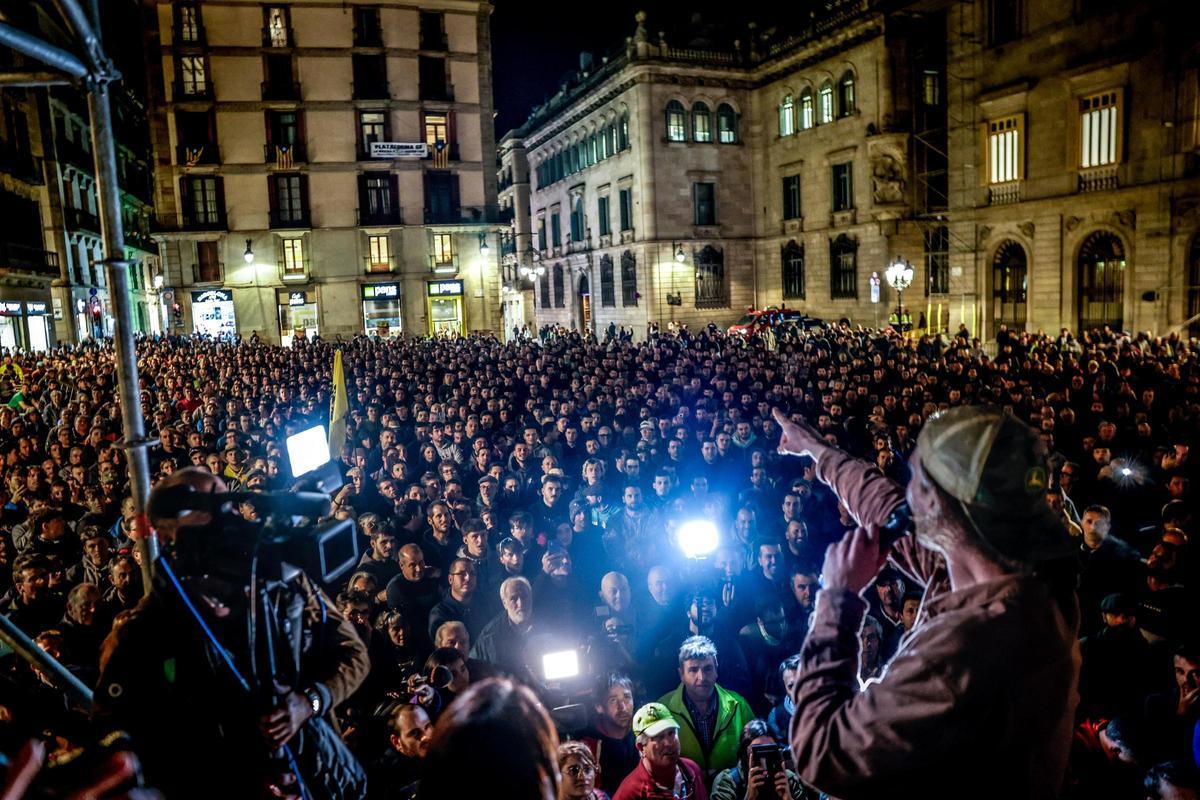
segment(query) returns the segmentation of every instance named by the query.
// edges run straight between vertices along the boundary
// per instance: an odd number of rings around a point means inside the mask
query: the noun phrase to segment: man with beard
[[[593,754],[599,765],[598,788],[610,794],[617,790],[625,776],[636,767],[639,756],[631,726],[633,717],[634,705],[632,682],[628,676],[617,673],[601,675],[593,689],[593,707],[595,714],[593,725],[582,733],[580,738]]]
[[[368,771],[368,800],[410,800],[416,796],[422,763],[427,754],[434,727],[422,706],[409,703],[404,703],[397,706],[391,715],[389,725],[389,746],[382,756],[371,765]]]
[[[913,477],[906,492],[866,464],[825,443],[816,431],[775,411],[781,430],[780,453],[812,456],[820,476],[848,507],[858,527],[829,549],[793,695],[792,750],[800,778],[821,791],[840,796],[871,796],[880,792],[907,796],[956,797],[969,790],[977,798],[1052,797],[1060,790],[1067,763],[1079,672],[1078,621],[1070,547],[1062,521],[1045,504],[1045,445],[1029,426],[993,407],[957,407],[929,419],[911,459]],[[858,683],[859,645],[852,634],[862,629],[868,605],[861,597],[890,556],[916,583],[925,585],[922,623],[906,641],[882,678],[863,687]],[[880,547],[880,533],[893,513],[907,504],[917,536],[903,536],[889,549]]]
[[[691,800],[708,800],[703,773],[695,762],[680,755],[679,723],[662,703],[648,703],[634,714],[633,729],[640,758],[637,766],[623,779],[612,800],[637,800],[657,798],[687,798]]]

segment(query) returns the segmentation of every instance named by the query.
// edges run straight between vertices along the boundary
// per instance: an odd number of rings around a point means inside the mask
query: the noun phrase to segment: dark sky
[[[744,38],[745,20],[770,13],[773,4],[753,1],[730,10],[730,3],[711,0],[606,0],[602,2],[571,0],[493,0],[492,28],[497,139],[524,121],[532,107],[554,94],[566,74],[578,69],[580,51],[590,51],[599,57],[623,46],[625,37],[633,35],[636,25],[634,14],[641,8],[648,12],[647,28],[654,39],[662,29],[672,44],[704,34],[726,47],[736,38]]]

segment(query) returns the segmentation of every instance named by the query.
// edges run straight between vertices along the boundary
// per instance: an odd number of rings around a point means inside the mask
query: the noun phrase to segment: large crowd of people
[[[1045,473],[1024,475],[1066,531],[1075,560],[1080,665],[1076,719],[1063,793],[1067,798],[1195,798],[1200,786],[1200,675],[1193,483],[1200,474],[1200,357],[1186,339],[1097,332],[1081,337],[999,331],[993,356],[967,335],[914,337],[842,324],[746,337],[709,329],[651,333],[644,341],[553,331],[503,344],[491,337],[298,342],[293,348],[183,337],[138,340],[142,413],[160,444],[149,455],[155,485],[203,472],[230,491],[283,491],[292,486],[284,438],[330,419],[334,350],[342,352],[349,406],[346,445],[336,460],[345,480],[331,502],[331,518],[352,520],[363,553],[356,568],[315,592],[366,656],[351,681],[314,692],[310,714],[324,715],[365,768],[370,798],[474,796],[509,779],[543,797],[818,798],[787,760],[796,684],[827,548],[857,527],[849,506],[821,479],[813,459],[780,455],[781,421],[804,420],[827,442],[904,488],[918,434],[935,415],[963,405],[993,405],[1033,428],[1050,456]],[[142,588],[112,346],[98,342],[36,355],[4,356],[0,368],[0,441],[5,463],[0,502],[0,591],[7,616],[86,684],[114,697],[117,684],[102,677],[124,626],[138,624]],[[32,735],[78,744],[88,721],[50,677],[9,653],[0,680],[0,750],[11,755]],[[864,685],[883,676],[902,642],[925,623],[922,576],[897,559],[871,581],[859,641],[858,676]],[[696,521],[714,522],[720,538],[710,555],[689,558]],[[273,746],[289,734],[277,716],[263,731]],[[486,738],[461,732],[466,720],[489,719]],[[554,675],[556,654],[575,653],[576,668]],[[234,510],[252,524],[260,512],[245,502]],[[179,782],[146,764],[150,782]]]

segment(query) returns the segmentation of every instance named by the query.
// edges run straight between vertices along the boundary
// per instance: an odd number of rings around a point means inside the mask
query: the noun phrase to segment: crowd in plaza
[[[1185,339],[1097,332],[1081,337],[1000,331],[992,356],[967,334],[901,337],[894,332],[832,324],[807,330],[779,327],[767,341],[716,330],[652,332],[644,341],[553,331],[503,344],[491,337],[297,342],[292,348],[191,338],[145,338],[137,342],[143,416],[161,444],[150,452],[151,478],[156,485],[204,470],[214,486],[245,492],[288,490],[291,482],[283,438],[329,420],[334,349],[342,351],[349,405],[347,441],[338,461],[346,484],[332,497],[332,517],[352,520],[363,551],[357,569],[314,591],[337,631],[340,666],[290,713],[293,726],[322,715],[365,767],[371,798],[507,795],[582,800],[674,797],[735,799],[820,797],[788,759],[802,649],[821,586],[825,551],[858,525],[810,458],[780,455],[781,428],[792,416],[902,490],[914,472],[910,459],[922,430],[937,413],[968,405],[995,405],[1034,430],[1049,456],[1046,472],[1027,476],[1068,535],[1077,579],[1079,694],[1064,790],[1066,798],[1195,798],[1200,790],[1200,652],[1194,482],[1200,479],[1200,356]],[[113,348],[100,343],[2,359],[0,377],[0,446],[5,466],[0,495],[0,599],[9,618],[107,702],[118,699],[111,657],[138,618],[143,590],[133,535],[137,519],[122,447]],[[865,589],[857,672],[863,686],[885,677],[891,659],[929,618],[922,575],[896,558]],[[77,743],[87,721],[49,677],[9,654],[0,677],[0,750],[10,754],[32,734]],[[199,760],[238,759],[243,737],[217,738],[197,722],[187,741]],[[720,542],[704,559],[685,555],[690,523],[715,522]],[[580,674],[548,680],[544,655],[576,651]],[[146,775],[170,795],[188,796],[187,777],[156,769],[150,758]],[[782,744],[778,770],[756,757]],[[273,744],[288,735],[286,722],[264,733]],[[259,512],[246,502],[234,510],[252,523]]]

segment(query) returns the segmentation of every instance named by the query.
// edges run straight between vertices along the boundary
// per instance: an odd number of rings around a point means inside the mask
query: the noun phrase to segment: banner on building
[[[424,143],[382,142],[370,142],[370,157],[381,159],[422,159],[428,156],[428,146]]]

